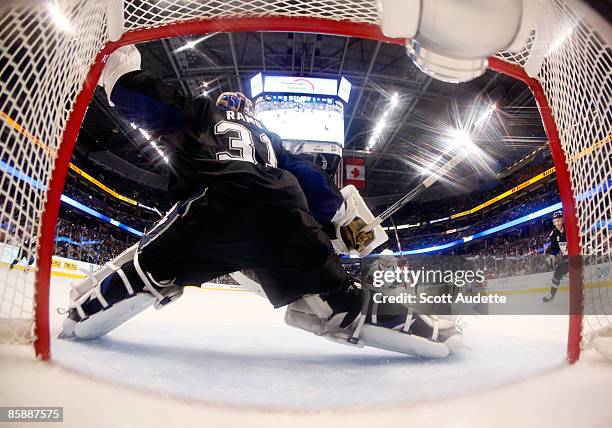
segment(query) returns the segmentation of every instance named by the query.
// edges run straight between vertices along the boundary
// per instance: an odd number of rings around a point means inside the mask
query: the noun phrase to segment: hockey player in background
[[[187,97],[177,89],[140,70],[140,54],[134,46],[125,46],[109,57],[100,84],[104,86],[109,101],[123,117],[159,137],[169,159],[169,193],[174,205],[165,216],[146,233],[138,244],[125,251],[71,291],[71,301],[60,337],[93,338],[101,336],[151,305],[159,308],[180,297],[184,286],[201,284],[219,276],[241,270],[251,270],[255,272],[267,297],[274,307],[288,306],[285,318],[288,324],[343,343],[366,345],[429,357],[443,357],[460,345],[461,333],[454,323],[414,313],[401,305],[378,305],[378,313],[373,313],[368,290],[350,279],[339,262],[336,252],[358,251],[363,256],[381,242],[382,228],[363,234],[365,204],[354,188],[337,189],[327,175],[318,167],[289,153],[277,135],[267,130],[251,113],[252,102],[240,93],[222,93],[216,103],[205,97]]]
[[[568,273],[568,256],[566,234],[563,219],[562,211],[557,211],[553,213],[553,223],[555,227],[549,236],[550,245],[544,252],[553,256],[555,260],[556,266],[553,276],[550,293],[549,295],[543,297],[543,301],[547,303],[552,301],[555,297],[562,278]]]
[[[27,263],[23,273],[27,274],[30,268],[34,262],[36,258],[32,255],[31,248],[31,242],[30,238],[26,238],[24,242],[20,243],[17,256],[15,258],[11,263],[8,270],[12,270],[21,260],[27,260]]]

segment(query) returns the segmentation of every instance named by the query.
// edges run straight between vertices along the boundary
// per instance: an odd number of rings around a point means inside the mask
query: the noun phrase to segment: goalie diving
[[[100,82],[106,92],[109,102],[124,119],[143,126],[154,138],[161,137],[168,152],[170,197],[174,205],[137,243],[72,288],[60,338],[93,339],[104,335],[150,306],[161,308],[181,297],[184,286],[204,283],[220,276],[243,270],[254,271],[266,297],[275,308],[286,307],[286,324],[344,344],[374,347],[426,358],[444,358],[461,347],[462,330],[452,321],[427,315],[401,304],[373,304],[368,286],[348,274],[339,262],[339,254],[349,254],[364,257],[388,239],[354,186],[338,189],[321,168],[292,154],[284,148],[280,137],[266,129],[252,114],[252,102],[240,92],[222,93],[215,102],[205,97],[192,98],[141,69],[140,53],[134,46],[124,46],[109,57]]]

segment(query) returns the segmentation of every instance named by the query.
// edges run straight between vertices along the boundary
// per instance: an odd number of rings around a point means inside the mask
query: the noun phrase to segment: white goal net
[[[223,31],[278,31],[317,32],[382,40],[393,43],[402,42],[384,38],[378,27],[376,0],[225,0],[221,1],[193,0],[64,0],[44,2],[5,0],[0,7],[0,169],[0,244],[3,267],[7,259],[21,255],[38,254],[36,275],[13,275],[4,267],[0,272],[0,342],[35,343],[38,354],[44,358],[49,356],[48,308],[49,276],[56,218],[68,162],[86,109],[107,55],[120,45],[165,37]],[[610,25],[580,2],[553,0],[547,16],[550,31],[558,40],[549,47],[542,67],[530,88],[539,86],[543,93],[533,93],[542,108],[542,116],[551,141],[564,208],[574,215],[568,225],[568,234],[574,226],[576,240],[569,237],[575,253],[597,257],[596,262],[586,260],[585,275],[572,275],[574,313],[570,327],[569,360],[577,359],[581,340],[612,325],[612,273],[596,272],[596,266],[611,262],[612,198],[612,146],[610,104],[612,90],[611,67]],[[521,54],[499,54],[496,69],[504,71],[504,64],[522,66],[538,42],[535,32]],[[125,32],[119,41],[110,43],[108,23],[122,11],[125,22]],[[559,140],[549,134],[555,125]],[[65,17],[64,21],[52,18],[55,13]]]

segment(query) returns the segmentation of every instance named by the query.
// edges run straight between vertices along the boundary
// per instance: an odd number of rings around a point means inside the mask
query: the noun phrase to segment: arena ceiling
[[[260,72],[272,74],[330,78],[345,76],[353,85],[350,99],[345,111],[345,156],[361,156],[366,158],[367,188],[364,195],[373,203],[383,203],[396,199],[395,195],[410,190],[422,177],[423,169],[439,149],[443,134],[449,129],[476,117],[493,103],[498,107],[473,139],[491,157],[485,165],[464,164],[456,174],[453,183],[440,186],[441,192],[462,192],[498,179],[501,171],[547,142],[536,105],[528,88],[514,79],[492,72],[465,84],[450,84],[431,79],[416,68],[400,46],[369,40],[326,35],[276,32],[252,32],[248,33],[223,33],[186,38],[178,37],[137,45],[143,57],[143,68],[156,74],[194,96],[216,97],[220,92],[241,90],[248,95],[250,78]],[[109,107],[104,93],[98,88],[88,111],[77,145],[77,151],[84,153],[108,150],[140,168],[164,174],[165,164],[137,131],[133,129]],[[399,94],[399,103],[389,116],[380,139],[371,151],[365,151],[368,140],[395,92]],[[189,41],[197,43],[191,48],[184,48]]]

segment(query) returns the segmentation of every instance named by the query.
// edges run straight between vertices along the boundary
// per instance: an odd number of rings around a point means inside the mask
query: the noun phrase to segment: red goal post
[[[0,12],[0,39],[4,49],[0,63],[0,101],[1,125],[0,159],[13,173],[4,172],[0,188],[2,223],[8,224],[0,242],[3,246],[21,244],[29,226],[37,237],[38,265],[34,285],[26,278],[11,282],[4,272],[0,273],[0,282],[8,282],[0,296],[0,323],[9,320],[0,330],[0,342],[24,343],[33,342],[37,355],[44,360],[50,358],[49,305],[49,288],[56,222],[69,161],[87,108],[108,56],[120,46],[163,38],[217,32],[268,31],[311,32],[369,39],[404,45],[404,40],[387,38],[380,32],[375,0],[278,1],[249,0],[223,1],[169,0],[128,0],[124,2],[125,33],[114,43],[107,35],[107,2],[103,0],[84,1],[62,1],[58,3],[73,29],[70,33],[59,30],[50,18],[48,9],[10,5]],[[521,54],[502,54],[489,60],[489,68],[521,80],[531,89],[538,104],[555,163],[567,230],[569,253],[574,256],[595,252],[611,260],[610,233],[590,226],[605,219],[605,213],[612,210],[611,186],[589,198],[580,196],[610,179],[612,173],[610,141],[610,89],[609,68],[611,63],[609,25],[590,10],[574,0],[553,0],[550,26],[559,33],[571,31],[564,42],[547,56],[536,78],[529,77],[522,67],[535,39],[534,34]],[[612,325],[608,312],[598,313],[594,326],[583,326],[583,308],[586,302],[612,303],[612,296],[596,287],[586,292],[582,279],[582,266],[573,264],[570,274],[571,311],[568,333],[568,360],[573,363],[578,359],[584,336],[592,330]]]

